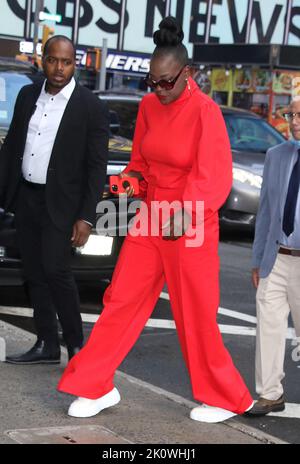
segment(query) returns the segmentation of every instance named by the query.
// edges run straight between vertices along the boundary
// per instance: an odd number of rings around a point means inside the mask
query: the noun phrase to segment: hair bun
[[[177,22],[176,18],[170,16],[165,18],[160,22],[158,30],[154,32],[153,37],[154,42],[156,46],[161,47],[176,46],[182,43],[184,35],[181,25]]]

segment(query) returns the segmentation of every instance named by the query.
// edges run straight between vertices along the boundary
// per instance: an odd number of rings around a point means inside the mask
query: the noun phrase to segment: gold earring
[[[185,80],[187,84],[188,90],[191,91],[190,83],[189,82],[188,78],[185,79]]]

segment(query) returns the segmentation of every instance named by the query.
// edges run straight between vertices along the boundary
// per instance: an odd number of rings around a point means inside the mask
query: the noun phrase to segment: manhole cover
[[[131,442],[109,430],[101,426],[96,426],[89,425],[85,426],[72,426],[52,427],[40,428],[26,429],[10,430],[5,432],[11,439],[21,444],[130,444]]]

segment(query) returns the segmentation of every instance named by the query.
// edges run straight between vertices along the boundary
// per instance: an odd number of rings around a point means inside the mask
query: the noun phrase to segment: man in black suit
[[[43,56],[43,67],[46,79],[43,83],[23,87],[18,95],[11,125],[0,153],[0,206],[15,213],[17,234],[25,275],[34,311],[34,318],[37,334],[37,342],[28,352],[15,356],[7,357],[7,361],[15,364],[60,363],[60,350],[56,314],[59,318],[70,359],[82,346],[83,338],[78,291],[70,268],[71,246],[84,246],[96,219],[96,206],[101,197],[105,182],[107,161],[109,125],[108,111],[102,102],[87,89],[77,84],[74,79],[75,63],[75,51],[72,42],[65,36],[53,36],[45,45]]]

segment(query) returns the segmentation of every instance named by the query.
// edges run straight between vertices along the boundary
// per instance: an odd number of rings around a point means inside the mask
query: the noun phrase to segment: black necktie
[[[300,180],[300,148],[298,151],[298,157],[292,171],[289,183],[287,195],[284,209],[283,224],[283,230],[288,237],[293,231],[294,229],[294,223],[296,207],[299,188]]]

